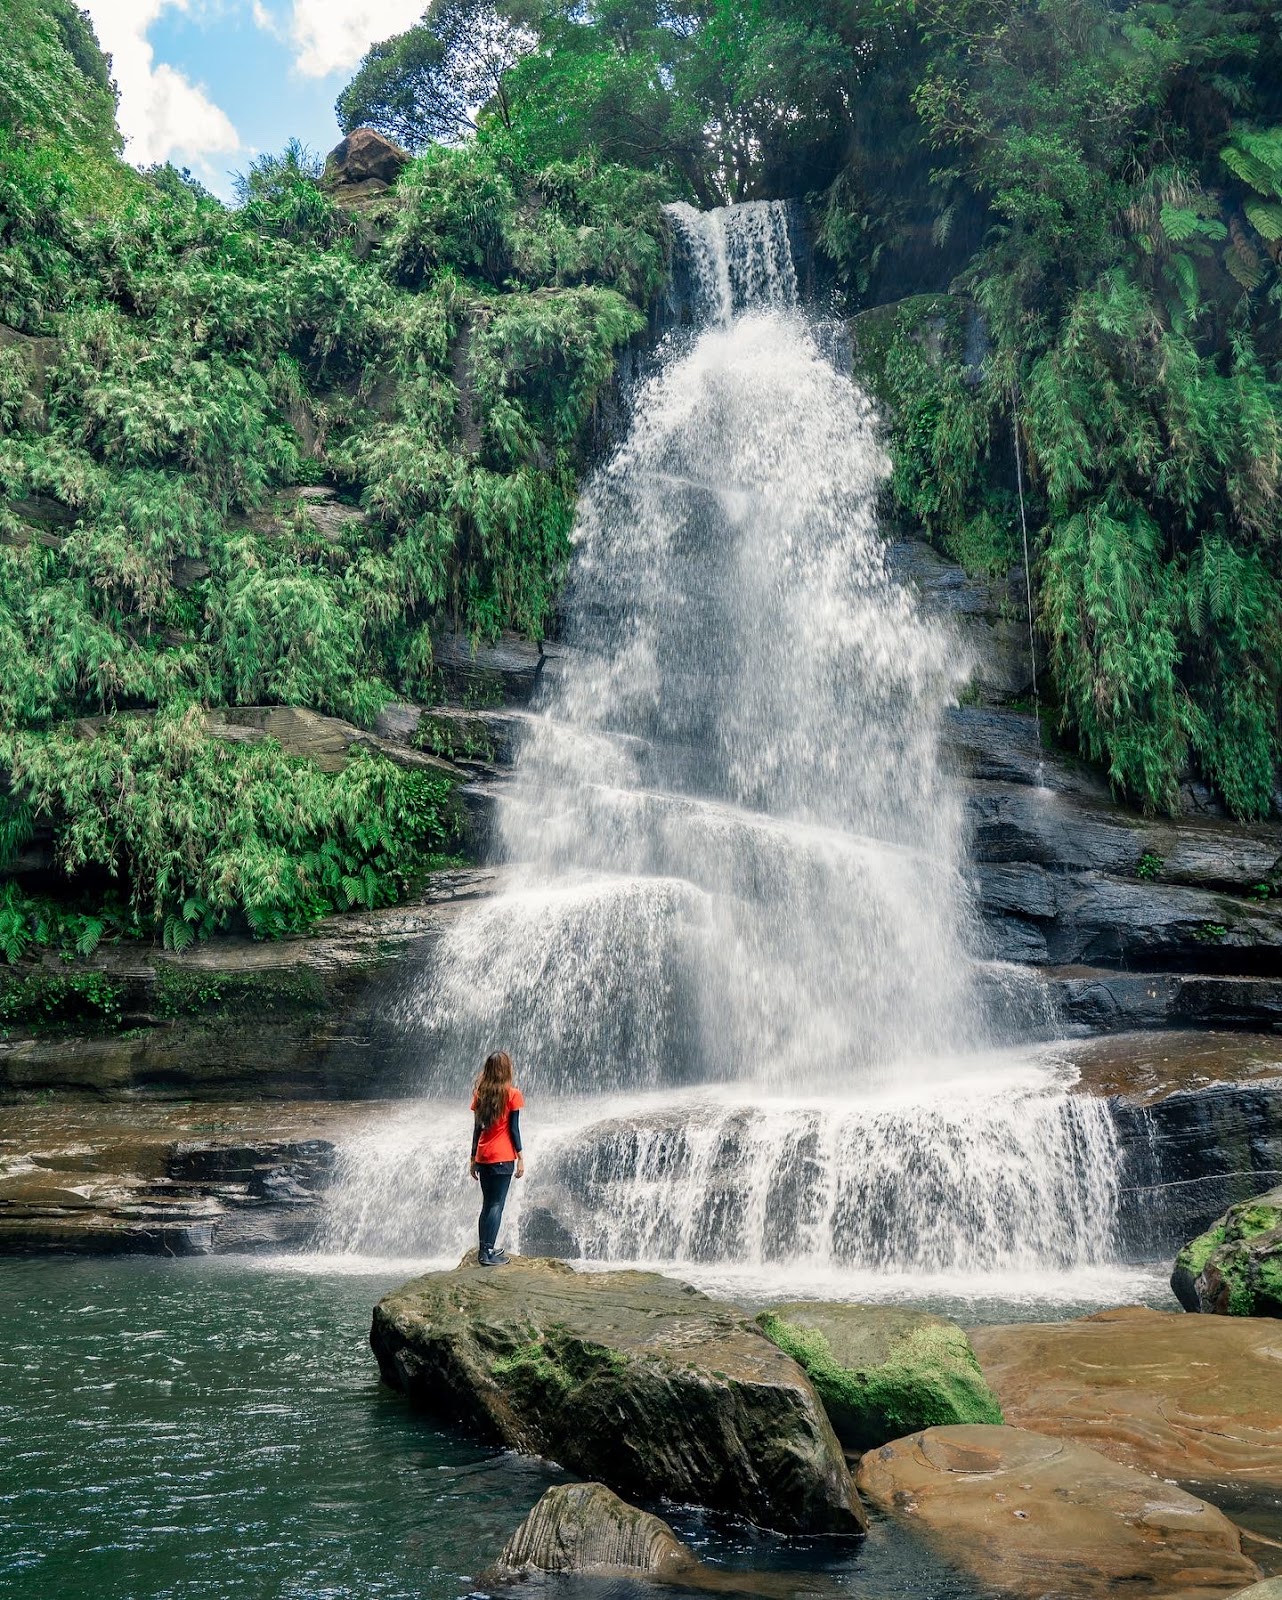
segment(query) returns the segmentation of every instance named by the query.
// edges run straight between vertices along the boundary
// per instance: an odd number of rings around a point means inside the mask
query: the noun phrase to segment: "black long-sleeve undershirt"
[[[509,1111],[507,1115],[509,1132],[513,1146],[518,1155],[523,1151],[519,1122],[519,1110],[514,1109]],[[474,1127],[472,1140],[471,1157],[474,1162],[480,1138],[484,1130],[478,1118],[474,1120]]]

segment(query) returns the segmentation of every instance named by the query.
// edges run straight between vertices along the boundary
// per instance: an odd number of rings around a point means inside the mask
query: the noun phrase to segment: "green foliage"
[[[1279,519],[1282,329],[1282,138],[1273,89],[1282,49],[1275,24],[1259,10],[1075,0],[931,2],[899,17],[914,41],[904,54],[917,82],[894,84],[897,101],[879,107],[895,149],[934,146],[935,170],[904,168],[917,185],[915,201],[876,192],[872,139],[862,141],[827,193],[820,238],[849,284],[865,289],[896,259],[909,271],[951,276],[955,297],[906,300],[868,371],[889,412],[895,506],[973,568],[999,568],[1017,552],[1016,431],[1036,552],[1037,600],[1063,725],[1123,790],[1149,809],[1174,809],[1185,769],[1198,768],[1240,817],[1264,816],[1273,804],[1281,683],[1282,523]],[[987,339],[982,374],[963,366],[955,310],[963,294],[981,309]],[[934,259],[909,239],[932,211]],[[889,91],[894,73],[875,68]]]
[[[1143,881],[1154,881],[1159,877],[1164,865],[1164,858],[1151,851],[1145,851],[1136,867],[1136,877]]]
[[[491,106],[499,120],[510,123],[510,80],[513,68],[536,43],[536,35],[487,0],[435,0],[418,25],[392,39],[374,46],[364,59],[356,76],[339,97],[334,111],[345,134],[362,125],[374,126],[415,151],[436,141],[451,142],[476,129],[476,108]]]
[[[28,895],[11,881],[0,886],[0,954],[10,965],[37,951],[50,950],[68,959],[85,958],[94,954],[100,945],[139,931],[136,920],[128,909],[115,902],[95,903],[93,911],[77,910],[51,898]]]
[[[460,147],[433,146],[401,176],[397,187],[401,202],[386,248],[390,264],[402,283],[416,287],[444,268],[501,286],[513,281],[532,286],[601,285],[644,303],[662,284],[666,267],[657,207],[671,191],[654,176],[601,162],[590,154],[530,171],[499,141],[476,141]]]
[[[115,125],[116,97],[108,58],[100,51],[87,15],[68,0],[6,0],[0,19],[0,130],[29,139],[46,140],[103,156],[114,154],[121,144]]]
[[[277,703],[308,707],[368,726],[392,696],[426,693],[434,678],[432,639],[441,629],[542,631],[566,562],[575,488],[595,400],[664,277],[663,178],[615,167],[588,150],[538,169],[514,145],[428,151],[369,221],[339,208],[323,186],[320,160],[296,141],[248,167],[231,212],[171,166],[136,173],[117,160],[109,70],[78,11],[20,0],[0,20],[0,321],[40,337],[42,405],[29,404],[34,346],[0,346],[0,774],[0,852],[9,864],[34,829],[51,828],[64,880],[59,898],[19,897],[0,910],[0,946],[13,960],[38,947],[77,948],[92,937],[75,919],[97,918],[101,938],[150,931],[176,950],[224,926],[270,935],[303,927],[334,908],[388,904],[442,856],[455,824],[445,785],[362,755],[331,779],[266,747],[232,748],[206,738],[197,705]],[[342,495],[326,509],[297,491],[318,483]],[[478,40],[455,32],[455,66]],[[449,16],[475,22],[481,10],[460,3]]]
[[[397,767],[386,759],[362,751],[338,775],[324,775],[309,762],[285,757],[273,742],[233,746],[208,737],[199,709],[112,719],[91,739],[62,728],[47,734],[8,734],[0,742],[0,756],[11,775],[12,799],[51,829],[58,865],[71,878],[119,882],[134,916],[177,952],[218,929],[246,927],[258,937],[300,931],[331,911],[391,904],[423,873],[457,828],[448,780]]]
[[[324,988],[316,972],[307,970],[262,972],[206,971],[167,960],[158,964],[152,1005],[157,1016],[168,1020],[214,1013],[220,1022],[239,1014],[254,1020],[272,1014],[321,1011],[325,1004]]]
[[[37,969],[21,976],[0,973],[0,1025],[22,1024],[38,1029],[61,1025],[72,1026],[89,1024],[109,1030],[116,1030],[121,1023],[125,989],[122,981],[100,972],[53,972]]]

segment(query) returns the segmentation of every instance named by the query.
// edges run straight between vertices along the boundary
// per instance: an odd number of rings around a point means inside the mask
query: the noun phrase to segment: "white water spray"
[[[466,1090],[481,1056],[500,1044],[512,1050],[532,1106],[526,1231],[596,1260],[808,1261],[913,1272],[1071,1265],[1107,1254],[1117,1166],[1107,1112],[1004,1056],[957,1058],[987,1045],[964,886],[961,801],[937,762],[941,720],[967,665],[888,573],[873,506],[887,467],[866,396],[827,360],[800,310],[786,207],[761,203],[704,214],[679,206],[671,213],[703,332],[671,353],[636,397],[630,434],[585,490],[576,530],[565,669],[533,721],[499,825],[512,886],[453,925],[401,1015],[431,1103],[352,1150],[328,1220],[328,1243],[383,1253],[444,1254],[468,1240],[474,1196],[460,1179],[467,1143]]]

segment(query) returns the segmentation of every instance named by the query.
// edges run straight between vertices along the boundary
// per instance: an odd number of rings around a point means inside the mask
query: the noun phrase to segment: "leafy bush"
[[[74,731],[4,736],[0,749],[13,788],[7,805],[23,807],[28,827],[42,822],[51,828],[58,865],[71,879],[99,878],[119,883],[140,926],[154,928],[177,951],[219,929],[246,927],[259,937],[301,931],[331,911],[393,904],[454,838],[457,823],[449,782],[362,751],[338,775],[325,775],[308,761],[286,757],[271,740],[247,747],[209,738],[199,708],[146,718],[125,716],[109,721],[95,738],[79,738]],[[9,923],[5,954],[21,953],[21,936]],[[16,901],[7,910],[23,914]]]
[[[138,173],[118,161],[109,70],[81,12],[17,0],[0,21],[0,321],[52,341],[43,418],[25,404],[30,366],[20,348],[0,349],[0,805],[0,847],[34,826],[51,828],[64,883],[57,899],[0,883],[0,950],[87,949],[95,937],[158,931],[174,946],[227,926],[280,934],[344,905],[386,905],[426,869],[454,827],[448,785],[361,755],[332,779],[267,747],[233,748],[207,739],[195,704],[297,704],[369,724],[392,695],[429,692],[433,636],[446,626],[483,634],[544,628],[563,569],[585,431],[599,392],[665,272],[660,179],[602,163],[590,152],[542,171],[494,142],[426,153],[368,224],[340,209],[322,185],[320,161],[297,142],[250,165],[231,211],[173,167]],[[342,492],[341,515],[324,517],[287,490],[323,483]],[[108,718],[96,737],[76,737],[72,718]]]

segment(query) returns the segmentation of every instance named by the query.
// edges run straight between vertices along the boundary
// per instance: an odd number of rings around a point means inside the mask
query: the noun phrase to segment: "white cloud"
[[[156,64],[147,32],[164,10],[171,7],[186,11],[191,0],[85,0],[100,43],[112,56],[112,70],[120,91],[119,123],[126,140],[126,158],[139,165],[168,160],[192,166],[211,186],[226,190],[225,177],[212,163],[211,157],[233,155],[243,150],[241,139],[227,114],[211,100],[206,91],[169,63]]]
[[[305,77],[322,77],[339,70],[354,68],[371,45],[406,30],[420,19],[426,7],[426,0],[323,0],[293,0],[290,33],[296,52],[295,68]]]

